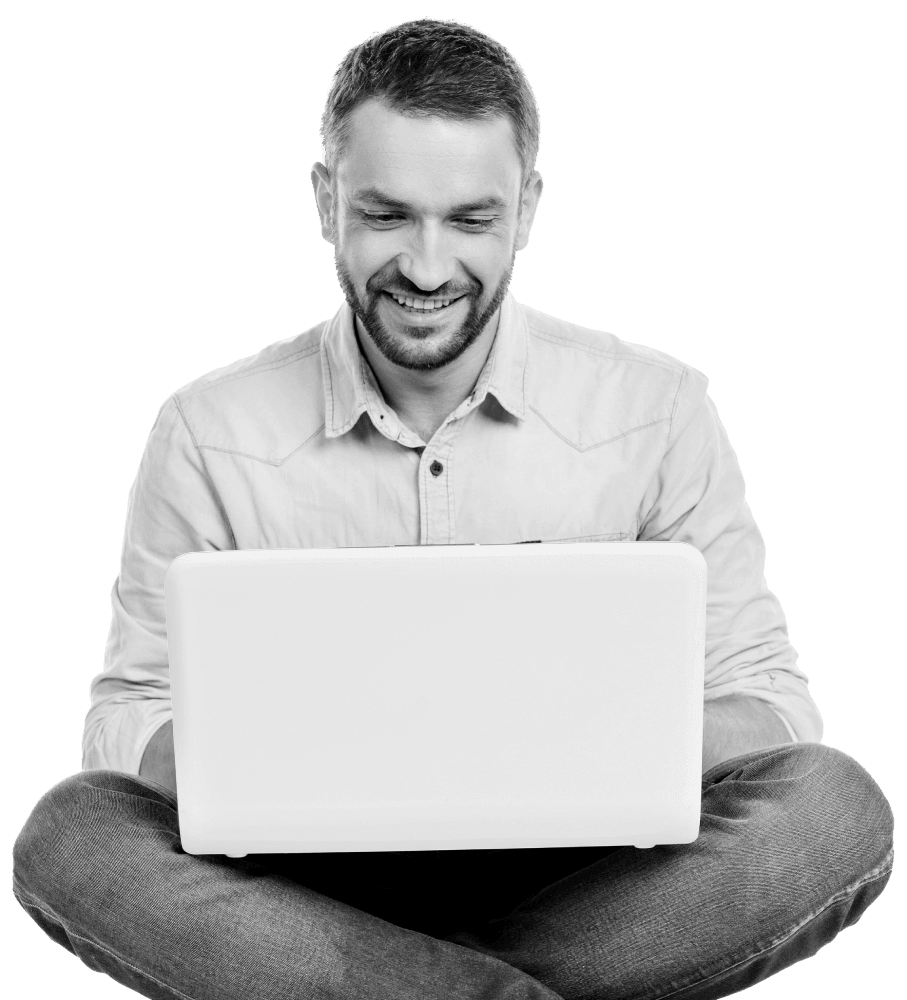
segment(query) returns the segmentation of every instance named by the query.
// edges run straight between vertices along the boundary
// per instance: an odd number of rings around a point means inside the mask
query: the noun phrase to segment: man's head
[[[542,185],[534,167],[538,144],[538,115],[532,93],[520,68],[503,47],[475,30],[458,24],[423,20],[398,26],[352,49],[334,77],[322,123],[326,163],[315,165],[312,175],[324,238],[333,244],[339,279],[349,303],[375,345],[387,359],[406,368],[428,370],[444,366],[463,354],[479,337],[506,295],[516,251],[526,244]]]
[[[424,19],[403,24],[380,33],[350,50],[336,71],[322,119],[322,133],[328,170],[332,170],[343,154],[350,132],[350,115],[357,106],[369,99],[380,99],[397,112],[418,117],[434,117],[456,121],[506,117],[510,122],[524,182],[534,169],[539,145],[539,115],[529,83],[518,64],[504,47],[482,33],[462,24]]]

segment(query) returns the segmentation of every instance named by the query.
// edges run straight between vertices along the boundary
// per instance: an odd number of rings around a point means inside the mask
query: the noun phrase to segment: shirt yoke
[[[667,441],[678,413],[681,389],[688,398],[684,411],[696,406],[704,396],[709,381],[704,374],[662,351],[625,341],[612,334],[569,323],[522,306],[531,342],[527,375],[527,400],[529,409],[560,438],[578,451],[587,451],[661,424]]]
[[[320,348],[321,336],[326,324],[323,322],[300,335],[269,345],[257,353],[195,379],[173,393],[197,448],[238,454],[270,465],[281,465],[324,428],[324,413]]]
[[[614,335],[573,324],[521,305],[530,343],[525,375],[526,400],[529,411],[568,446],[582,453],[659,424],[667,442],[678,412],[695,407],[705,394],[708,381],[705,375],[664,352],[623,340]],[[304,333],[270,345],[255,354],[201,376],[173,393],[198,449],[230,453],[279,467],[325,429],[324,382],[320,345],[326,323],[322,322]],[[688,403],[678,405],[683,387]]]

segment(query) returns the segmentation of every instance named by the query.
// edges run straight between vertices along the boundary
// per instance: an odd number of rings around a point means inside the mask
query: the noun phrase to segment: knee
[[[880,854],[887,854],[892,848],[894,823],[892,810],[886,796],[871,775],[852,757],[836,749],[813,744],[822,751],[824,779],[821,788],[832,796],[831,806],[841,813],[854,832],[859,834],[866,844],[876,844]]]
[[[105,771],[82,771],[62,780],[41,797],[26,821],[13,846],[13,870],[15,880],[27,891],[51,904],[58,894],[70,895],[72,881],[79,879],[81,873],[88,878],[86,859],[93,841],[103,839],[104,814],[100,807],[103,789],[119,779],[129,779],[126,775]]]
[[[790,744],[780,748],[767,779],[780,779],[779,784],[786,799],[787,810],[803,809],[809,813],[811,829],[830,847],[834,844],[848,853],[859,854],[865,863],[881,863],[892,849],[893,833],[893,814],[886,797],[871,775],[853,758],[837,749],[816,743]]]

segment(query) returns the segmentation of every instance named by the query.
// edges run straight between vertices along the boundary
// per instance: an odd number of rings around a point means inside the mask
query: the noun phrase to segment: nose
[[[455,274],[455,261],[451,246],[438,226],[431,225],[418,226],[409,246],[399,255],[398,264],[401,273],[420,289],[427,292],[435,291],[453,278]]]

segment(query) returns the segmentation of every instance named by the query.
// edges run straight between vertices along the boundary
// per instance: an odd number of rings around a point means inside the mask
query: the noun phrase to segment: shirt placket
[[[453,460],[454,444],[462,421],[450,418],[438,431],[422,452],[418,473],[420,521],[420,544],[452,544],[455,536],[455,515],[453,493]]]

